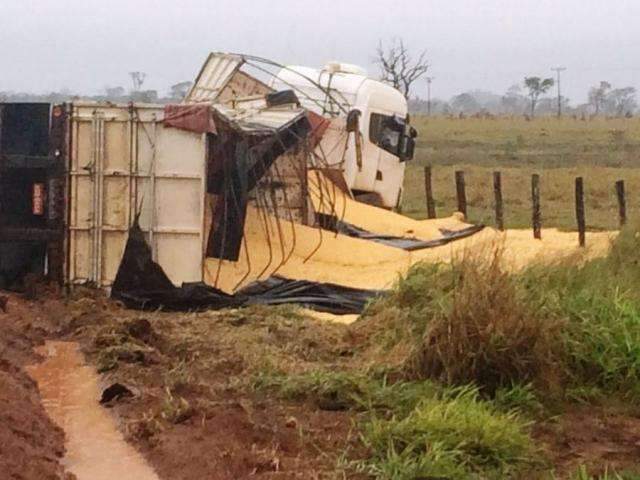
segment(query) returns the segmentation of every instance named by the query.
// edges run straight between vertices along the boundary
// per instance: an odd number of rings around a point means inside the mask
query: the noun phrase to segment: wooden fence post
[[[504,231],[503,208],[503,203],[501,183],[501,171],[493,171],[493,182],[495,205],[495,212],[496,226],[500,231]]]
[[[432,172],[431,165],[424,166],[424,174],[425,190],[426,198],[427,216],[430,220],[436,218],[435,204],[433,196],[432,185]]]
[[[466,219],[467,213],[467,207],[465,187],[464,171],[455,171],[455,178],[456,188],[458,211],[462,213]]]
[[[541,239],[541,214],[540,199],[539,178],[539,174],[533,174],[531,180],[532,208],[532,219],[533,235],[535,239]]]
[[[621,228],[626,224],[626,207],[625,188],[623,180],[618,180],[615,184],[616,193],[617,195],[619,215],[619,224]]]
[[[585,234],[586,224],[585,220],[584,199],[584,191],[583,178],[578,176],[575,180],[575,198],[576,218],[577,222],[579,239],[579,243],[580,247],[585,247]]]

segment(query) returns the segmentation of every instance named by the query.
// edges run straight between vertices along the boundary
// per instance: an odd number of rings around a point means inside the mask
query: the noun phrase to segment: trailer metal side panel
[[[73,107],[71,124],[72,148],[70,159],[70,210],[68,244],[69,252],[68,279],[70,283],[91,283],[101,287],[109,287],[115,278],[126,243],[129,227],[138,215],[140,226],[147,236],[154,258],[165,271],[174,284],[202,280],[203,230],[206,144],[204,135],[163,127],[162,122],[163,107],[146,105],[120,106],[78,104]]]

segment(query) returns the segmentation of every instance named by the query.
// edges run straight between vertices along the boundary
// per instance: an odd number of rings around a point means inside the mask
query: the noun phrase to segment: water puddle
[[[92,368],[86,365],[77,343],[52,341],[39,348],[38,352],[46,358],[42,363],[27,368],[30,375],[38,384],[43,404],[48,414],[65,432],[66,453],[63,463],[68,471],[76,475],[78,480],[158,480],[157,476],[138,451],[126,442],[117,427],[115,419],[98,401],[101,394],[98,376]]]

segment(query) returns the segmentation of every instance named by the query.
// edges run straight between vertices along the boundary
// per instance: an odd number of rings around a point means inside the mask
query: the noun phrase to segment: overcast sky
[[[640,86],[640,0],[331,0],[230,1],[224,0],[0,0],[0,90],[43,92],[67,88],[74,92],[98,93],[106,86],[131,86],[127,72],[138,69],[149,74],[145,87],[165,92],[170,84],[193,78],[209,51],[230,51],[254,54],[289,64],[320,66],[331,59],[360,64],[377,76],[377,70],[371,63],[377,41],[401,36],[413,51],[427,48],[434,78],[433,95],[445,98],[469,89],[483,89],[503,93],[510,85],[521,82],[525,75],[552,76],[552,66],[564,65],[563,90],[573,103],[585,101],[588,87],[604,79],[617,86]],[[424,96],[425,82],[420,82],[415,92]]]

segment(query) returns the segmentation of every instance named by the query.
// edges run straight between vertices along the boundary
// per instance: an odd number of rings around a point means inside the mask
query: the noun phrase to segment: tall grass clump
[[[518,279],[503,269],[501,246],[495,246],[489,250],[475,254],[469,253],[449,264],[434,265],[418,264],[412,267],[405,278],[399,280],[393,293],[369,310],[374,322],[386,319],[385,314],[388,305],[401,305],[403,314],[396,317],[392,340],[405,346],[407,353],[403,369],[412,378],[429,378],[456,385],[475,384],[491,393],[501,386],[532,382],[549,384],[555,380],[557,364],[559,323],[550,320],[539,312],[519,287]]]
[[[449,294],[434,306],[426,329],[421,343],[414,354],[409,368],[421,376],[439,379],[449,384],[475,383],[493,392],[496,388],[516,382],[549,381],[557,364],[557,339],[558,324],[541,315],[520,291],[517,282],[502,266],[502,249],[496,246],[487,256],[468,255],[451,265]]]
[[[509,385],[531,384],[538,389],[557,391],[555,387],[594,388],[613,394],[640,396],[640,234],[636,227],[623,230],[613,242],[608,256],[589,260],[578,256],[553,264],[539,264],[517,273],[506,272],[500,246],[488,251],[468,253],[448,264],[432,265],[420,264],[413,266],[389,296],[372,305],[361,321],[371,323],[376,333],[372,337],[374,344],[386,329],[387,349],[398,350],[400,344],[404,353],[403,369],[411,378],[429,378],[456,385],[475,384],[490,394]]]

